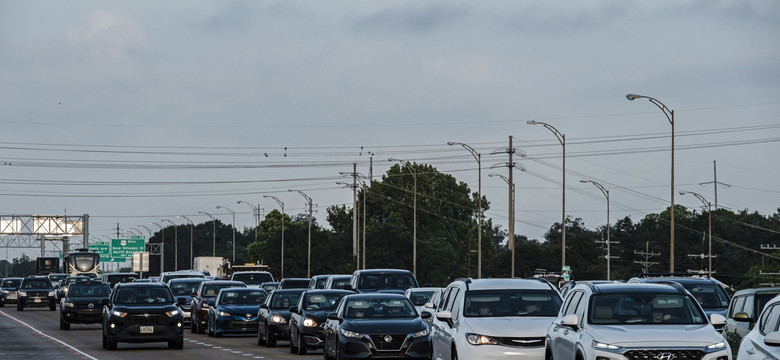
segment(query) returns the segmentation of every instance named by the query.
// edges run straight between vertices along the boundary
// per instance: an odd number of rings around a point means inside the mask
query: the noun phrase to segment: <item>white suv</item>
[[[468,359],[488,360],[493,359],[505,359],[509,356],[527,359],[544,359],[545,333],[556,316],[562,303],[559,293],[549,282],[539,279],[473,279],[467,278],[455,280],[442,292],[440,305],[435,309],[436,313],[431,326],[432,335],[433,359],[443,360]],[[431,307],[422,309],[431,313]]]
[[[621,360],[646,359],[669,360],[678,359],[731,360],[731,350],[722,335],[712,327],[725,325],[725,318],[718,314],[711,314],[709,321],[695,298],[682,286],[676,283],[636,283],[596,284],[588,282],[580,282],[568,294],[558,316],[548,330],[546,356],[547,360],[595,360],[600,359]]]

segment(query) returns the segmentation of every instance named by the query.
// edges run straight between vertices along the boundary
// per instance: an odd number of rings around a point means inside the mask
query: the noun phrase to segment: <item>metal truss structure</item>
[[[68,243],[71,237],[83,237],[83,247],[87,248],[89,230],[88,232],[89,214],[75,216],[71,215],[0,215],[0,247],[23,248],[41,248],[42,257],[45,252],[45,241],[62,241],[64,245]]]

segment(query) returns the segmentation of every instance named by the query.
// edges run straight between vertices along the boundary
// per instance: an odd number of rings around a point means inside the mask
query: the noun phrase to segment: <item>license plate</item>
[[[41,299],[34,299],[34,303],[41,303]]]
[[[154,326],[140,326],[140,333],[143,334],[149,334],[154,332]]]

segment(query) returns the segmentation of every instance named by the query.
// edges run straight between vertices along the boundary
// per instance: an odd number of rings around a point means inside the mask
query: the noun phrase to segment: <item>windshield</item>
[[[230,304],[243,305],[259,305],[265,301],[267,294],[263,291],[258,290],[254,291],[244,291],[226,290],[221,292],[221,294],[218,303],[222,305]]]
[[[626,294],[609,294],[593,296],[590,304],[588,316],[592,324],[608,325],[623,324],[707,324],[706,316],[699,310],[692,298],[686,295],[680,294],[630,293]]]
[[[346,294],[307,294],[303,305],[305,310],[311,311],[320,310],[333,310],[337,307],[338,303]]]
[[[51,282],[47,279],[37,279],[33,280],[29,280],[23,281],[22,285],[21,286],[22,289],[51,289],[52,287]]]
[[[334,279],[331,287],[335,289],[348,289],[350,285],[351,280],[351,276],[347,278],[338,279]]]
[[[410,273],[395,273],[391,274],[365,274],[360,277],[358,285],[358,288],[362,290],[405,290],[412,287],[416,287],[416,283],[412,274]]]
[[[344,318],[414,318],[418,316],[417,312],[411,302],[407,298],[399,299],[364,299],[350,300],[345,306]]]
[[[232,277],[232,281],[241,281],[249,285],[259,285],[264,282],[272,282],[273,280],[272,276],[267,273],[235,273]]]
[[[723,288],[716,284],[682,284],[696,299],[703,308],[727,308],[730,300]]]
[[[287,309],[297,303],[302,293],[276,293],[273,297],[271,303],[271,309]]]
[[[244,287],[237,284],[213,284],[209,285],[205,285],[202,296],[207,297],[216,297],[221,289],[227,288],[240,287]]]
[[[105,281],[111,284],[122,283],[126,283],[131,282],[139,276],[132,274],[134,275],[105,275]]]
[[[110,292],[108,285],[103,283],[104,284],[77,284],[73,286],[69,289],[68,296],[71,297],[108,297]]]
[[[473,290],[465,292],[464,313],[466,317],[512,317],[516,316],[539,317],[556,317],[562,302],[559,296],[553,290],[500,289],[492,289],[490,290]]]
[[[202,281],[184,281],[178,282],[172,282],[170,286],[174,296],[189,296],[193,293],[197,291]]]
[[[129,287],[119,288],[114,301],[115,304],[127,305],[134,304],[146,305],[157,304],[173,304],[173,297],[166,287],[155,287]]]
[[[327,277],[321,277],[316,280],[315,287],[317,289],[324,289],[327,282]]]
[[[21,279],[7,279],[2,282],[1,288],[18,288],[20,285],[22,281]]]
[[[409,295],[410,299],[415,306],[422,306],[426,304],[430,299],[435,292],[432,290],[427,290],[423,291],[414,291]]]
[[[67,277],[69,275],[65,274],[59,274],[57,275],[50,275],[49,278],[52,282],[56,282],[61,280]]]

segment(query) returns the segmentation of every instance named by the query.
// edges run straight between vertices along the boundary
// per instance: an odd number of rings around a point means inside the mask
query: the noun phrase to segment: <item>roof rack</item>
[[[680,284],[674,281],[658,281],[660,282],[656,282],[656,284],[662,284],[669,285],[673,287],[678,290],[679,293],[684,294],[688,291]]]
[[[466,284],[466,288],[467,292],[469,290],[469,286],[472,282],[472,278],[468,277],[464,278],[457,278],[453,281],[462,281]]]
[[[700,274],[684,272],[669,272],[663,273],[662,271],[658,273],[639,273],[634,276],[639,278],[656,277],[665,277],[663,276],[669,277],[673,276],[682,277],[691,277],[689,278],[697,277],[701,277],[710,278],[705,274]]]

